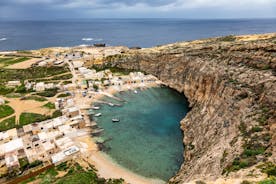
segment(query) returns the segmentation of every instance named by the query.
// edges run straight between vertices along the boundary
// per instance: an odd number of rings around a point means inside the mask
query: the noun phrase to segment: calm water
[[[109,45],[119,45],[134,46],[149,47],[161,44],[170,43],[178,41],[190,40],[204,38],[234,34],[246,34],[259,33],[276,32],[276,19],[242,20],[195,20],[173,19],[93,19],[91,20],[37,21],[0,21],[0,50],[17,50],[34,49],[53,46],[73,46],[86,44],[90,45],[99,42],[104,42]]]
[[[102,116],[95,119],[100,127],[104,128],[105,130],[102,136],[104,139],[113,138],[104,144],[112,149],[106,152],[119,164],[137,173],[147,177],[160,178],[158,179],[167,180],[177,172],[183,160],[182,156],[183,154],[182,133],[180,129],[180,120],[184,118],[188,110],[188,104],[184,96],[171,89],[165,88],[153,88],[142,91],[138,91],[138,94],[134,94],[133,91],[123,92],[116,95],[126,101],[122,107],[111,107],[107,105],[102,105],[100,110],[96,111],[102,113]],[[120,122],[116,123],[112,123],[112,118],[119,118]],[[114,102],[115,101],[109,98],[105,98],[106,101]]]

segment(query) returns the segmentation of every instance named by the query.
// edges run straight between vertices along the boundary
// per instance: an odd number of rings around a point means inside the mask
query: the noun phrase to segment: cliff
[[[110,56],[105,59],[104,65],[144,71],[157,77],[170,87],[185,94],[190,103],[191,110],[181,122],[181,128],[184,132],[183,140],[185,147],[184,156],[185,160],[176,176],[171,179],[171,183],[181,183],[198,179],[211,181],[221,177],[246,168],[252,168],[261,163],[276,164],[276,81],[276,34],[269,34],[265,35],[243,36],[236,37],[232,36],[195,41],[178,43],[140,50],[130,50],[120,55]]]

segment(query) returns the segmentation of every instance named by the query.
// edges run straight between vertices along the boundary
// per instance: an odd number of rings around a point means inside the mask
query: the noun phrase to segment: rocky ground
[[[263,172],[269,175],[275,175],[276,169],[276,84],[276,34],[244,36],[235,37],[231,36],[188,42],[177,43],[153,48],[137,50],[131,50],[119,55],[107,57],[104,61],[104,65],[144,71],[157,77],[170,87],[185,94],[190,103],[191,110],[181,122],[181,128],[184,132],[184,138],[185,150],[184,154],[185,160],[177,175],[171,179],[170,183],[181,183],[194,180],[213,181],[222,177],[238,177],[243,178],[256,177]]]

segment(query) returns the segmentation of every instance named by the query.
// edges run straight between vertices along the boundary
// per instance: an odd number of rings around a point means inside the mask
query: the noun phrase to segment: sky
[[[174,18],[197,19],[212,19],[235,18],[276,18],[276,0],[0,0],[0,19],[29,20],[41,20],[64,19],[69,19],[74,18],[78,19],[85,18],[89,19],[90,18]]]

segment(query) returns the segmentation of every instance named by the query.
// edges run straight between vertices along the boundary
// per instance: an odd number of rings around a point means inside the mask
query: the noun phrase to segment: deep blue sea
[[[219,20],[196,20],[174,19],[94,19],[90,20],[71,20],[49,21],[0,21],[0,50],[20,50],[35,49],[56,46],[65,46],[90,45],[99,42],[103,42],[109,45],[118,45],[147,47],[180,41],[191,40],[233,34],[246,34],[261,33],[276,32],[276,19],[269,19]]]
[[[117,102],[109,98],[104,98],[105,101],[116,103],[120,103],[124,106],[118,107],[111,107],[107,105],[102,105],[100,110],[96,111],[102,113],[102,117],[94,118],[100,127],[104,128],[104,132],[102,136],[105,140],[111,139],[104,144],[108,148],[107,152],[117,163],[134,172],[147,177],[161,179],[166,181],[174,175],[179,169],[183,161],[183,136],[180,127],[180,122],[185,116],[189,109],[187,100],[183,95],[169,88],[158,88],[160,87],[143,90],[138,90],[138,95],[131,91],[122,92],[115,95],[118,97],[125,100],[125,102]],[[120,122],[116,123],[112,123],[112,118],[119,118]]]

